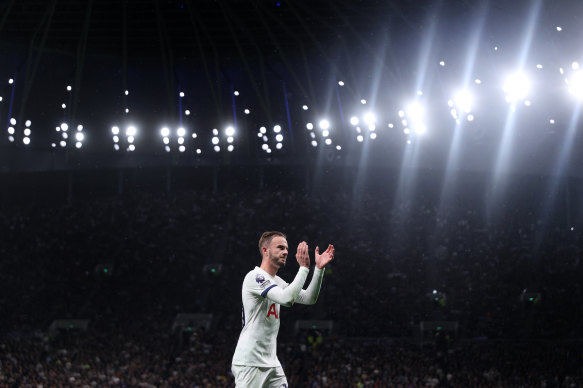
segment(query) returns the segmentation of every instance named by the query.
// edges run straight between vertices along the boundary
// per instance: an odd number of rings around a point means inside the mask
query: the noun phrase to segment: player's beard
[[[279,268],[281,268],[285,266],[286,261],[287,257],[282,263],[282,259],[278,256],[271,256],[270,254],[270,260],[274,267]]]

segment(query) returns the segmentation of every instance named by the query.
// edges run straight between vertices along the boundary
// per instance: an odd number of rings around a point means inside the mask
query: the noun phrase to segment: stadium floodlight
[[[212,131],[212,133],[214,136],[218,136],[219,134],[218,129],[214,128]]]
[[[573,70],[578,70],[579,68],[579,62],[575,61],[574,62],[573,61],[571,65],[572,69]]]
[[[186,111],[185,109],[185,115],[189,116],[191,112],[189,112],[191,111],[187,109]]]
[[[260,139],[262,136],[263,136],[261,132],[258,132],[257,135]]]
[[[370,138],[371,139],[373,140],[377,138],[377,134],[374,132],[369,134]]]
[[[280,133],[281,131],[281,127],[280,125],[276,125],[273,127],[273,131],[276,133]]]
[[[130,113],[129,112],[129,108],[126,108],[125,111],[126,114]]]
[[[372,113],[366,113],[364,116],[364,122],[367,124],[372,124],[376,122],[376,118],[374,114]]]
[[[329,131],[327,130],[323,130],[322,132],[322,136],[324,137],[328,137],[329,135]]]
[[[320,121],[319,124],[320,129],[325,130],[329,128],[330,126],[330,124],[328,120],[324,119]]]
[[[62,133],[62,138],[64,139],[68,139],[68,134],[65,132]]]
[[[160,131],[161,136],[164,137],[168,137],[170,135],[170,131],[168,127],[163,127]]]
[[[583,99],[583,71],[576,71],[573,75],[569,81],[568,86],[569,84],[568,89],[569,93],[570,93],[578,99]]]
[[[13,78],[10,78],[8,81],[9,84],[13,84],[14,82]]]
[[[244,112],[244,113],[248,115],[249,113],[250,115],[250,110],[249,109],[245,109]]]
[[[469,121],[473,121],[474,120],[474,116],[473,114],[469,114],[467,117],[468,122]]]
[[[311,123],[307,123],[306,126],[307,129],[309,130],[313,130],[313,124]]]
[[[80,149],[82,146],[82,142],[77,141],[75,145],[77,149]]]
[[[186,149],[184,145],[180,145],[179,147],[179,151],[181,152],[185,152]]]
[[[407,141],[408,146],[409,145],[411,144],[411,140],[409,138]]]
[[[402,118],[404,118],[405,114],[406,113],[402,110],[399,110],[398,112],[398,116]]]
[[[82,127],[84,126],[80,124],[77,126],[77,130],[80,131],[82,131],[84,127]]]
[[[268,137],[264,135],[262,139],[263,139],[264,142],[267,142],[268,141]]]
[[[473,101],[473,96],[466,88],[455,93],[454,96],[453,101],[457,109],[467,113],[471,112]]]
[[[556,30],[559,32],[563,31],[562,30],[562,27],[560,26],[556,26]]]
[[[136,145],[130,144],[128,148],[128,151],[132,152],[135,151],[135,146]]]
[[[524,73],[520,72],[515,73],[510,75],[506,78],[503,89],[506,94],[506,102],[513,103],[517,101],[523,100],[527,97],[529,93],[531,88],[531,84],[528,78]]]
[[[126,130],[126,136],[135,136],[137,132],[136,128],[133,126],[129,126]]]
[[[185,128],[181,127],[180,126],[177,130],[177,135],[180,137],[184,137],[186,133],[186,132]]]
[[[364,137],[362,135],[358,135],[357,137],[357,141],[359,142],[363,142],[364,141]]]
[[[326,145],[330,145],[332,144],[332,140],[330,138],[326,138],[328,139],[325,139],[325,143]]]
[[[113,141],[114,143],[118,143],[119,141],[119,137],[117,136],[113,136]]]
[[[234,149],[234,147],[231,143],[227,148],[228,152],[232,152]]]
[[[361,99],[360,101],[362,105],[363,103],[363,105],[367,103],[367,100],[366,99]]]
[[[352,116],[350,119],[350,121],[351,125],[355,126],[359,124],[359,118],[355,116]]]
[[[64,103],[61,105],[62,109],[66,109],[67,107],[65,103]]]
[[[8,127],[8,129],[7,130],[10,135],[14,135],[15,134],[15,130],[14,127]]]
[[[170,146],[166,145],[164,148],[166,152],[170,152],[171,150]]]
[[[235,90],[234,93],[235,96],[239,96],[240,92],[239,94],[239,91]]]
[[[262,148],[263,150],[267,150],[269,147],[267,143],[263,143],[262,146]]]
[[[130,144],[134,142],[134,140],[135,140],[133,136],[128,136],[127,140]]]
[[[166,145],[168,145],[170,141],[168,137],[164,137],[163,139],[163,143]]]
[[[129,91],[127,90],[125,90],[124,93],[126,96],[129,95]]]
[[[185,95],[184,92],[180,92],[179,95],[182,99]]]
[[[440,66],[444,67],[445,65],[445,60],[444,62],[443,60],[439,62]]]
[[[214,147],[214,151],[216,152],[220,152],[220,146],[216,145]]]
[[[31,125],[31,120],[27,120],[26,119],[25,124],[26,127],[30,127]]]
[[[541,69],[543,69],[543,65],[542,64],[538,64],[537,63],[536,68],[540,70]]]
[[[403,133],[407,135],[410,134],[410,129],[408,128],[404,128],[403,131]]]
[[[417,93],[417,95],[422,96],[423,95],[423,91],[422,90],[418,90]]]
[[[29,136],[31,135],[31,131],[30,128],[26,128],[24,131],[24,136]]]
[[[339,81],[338,84],[340,86],[344,86],[344,82],[343,81]]]
[[[25,137],[23,138],[23,142],[25,145],[29,145],[30,143],[30,139],[29,137]]]
[[[304,110],[308,110],[309,109],[307,105],[303,105],[302,108]]]
[[[260,126],[260,130],[259,128],[261,134],[265,134],[267,130],[266,131],[266,127],[262,126],[261,128]]]
[[[179,137],[177,141],[179,145],[185,144],[184,143],[184,139],[183,137]]]
[[[66,145],[66,141],[62,140],[61,140],[59,144],[60,144],[61,147],[65,147]]]
[[[340,145],[337,145],[336,148],[339,152],[342,148]]]
[[[278,149],[278,150],[282,149],[283,145],[282,143],[277,143],[276,145],[276,149]]]
[[[51,147],[54,148],[56,148],[56,143],[51,143]]]
[[[8,139],[10,142],[14,142],[14,140],[15,140],[13,136],[9,136]]]
[[[370,132],[371,131],[372,132],[376,130],[376,125],[374,124],[369,124],[368,128]]]
[[[315,140],[316,136],[314,132],[310,132],[310,136],[313,140],[314,138]]]
[[[16,125],[17,122],[15,118],[11,118],[10,120],[10,124],[12,125]]]
[[[234,139],[234,137],[230,136],[227,138],[227,142],[229,143],[233,143]]]
[[[555,120],[554,119],[550,119],[549,122],[551,124],[555,124]]]
[[[317,147],[317,141],[315,140],[314,139],[311,143],[311,144],[313,147]]]
[[[72,88],[69,84],[66,88],[67,91],[71,91],[72,89]]]
[[[197,134],[196,133],[192,133],[192,137],[193,139],[197,138]]]
[[[211,141],[212,141],[212,144],[217,145],[219,142],[219,138],[215,136],[216,137],[213,137]]]
[[[116,126],[114,126],[110,129],[112,130],[112,134],[114,135],[118,135],[119,133],[119,128]]]
[[[199,147],[196,151],[196,153],[200,155],[202,152],[202,151]]]
[[[84,134],[81,132],[77,132],[75,135],[76,140],[80,142],[82,142],[84,139]]]
[[[272,152],[271,148],[269,148],[265,151],[269,154]]]
[[[234,127],[230,126],[225,129],[225,135],[229,137],[233,137],[235,133],[235,131]]]
[[[114,146],[113,146],[115,151],[119,151],[120,148],[118,144],[114,144]]]
[[[281,134],[277,134],[275,138],[277,142],[282,142],[283,140],[283,135]]]
[[[3,98],[1,95],[0,97],[0,102],[4,101],[3,100]]]
[[[388,127],[390,128],[394,128],[394,124],[392,123],[388,123]]]

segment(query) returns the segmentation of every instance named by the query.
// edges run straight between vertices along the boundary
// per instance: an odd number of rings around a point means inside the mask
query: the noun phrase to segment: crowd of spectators
[[[113,385],[126,386],[232,386],[229,362],[240,328],[240,284],[246,272],[259,263],[256,241],[264,230],[280,230],[288,234],[291,259],[279,276],[289,280],[295,275],[294,245],[305,239],[312,249],[332,243],[336,246],[336,261],[328,268],[318,304],[283,309],[280,358],[286,365],[292,386],[437,386],[575,386],[581,383],[581,370],[573,372],[573,362],[582,362],[580,350],[545,342],[582,338],[580,234],[559,217],[544,218],[538,214],[540,203],[525,201],[506,208],[503,217],[491,218],[468,198],[443,204],[438,195],[425,192],[408,197],[372,192],[281,190],[183,190],[170,194],[142,193],[79,200],[47,206],[38,204],[4,209],[0,216],[0,227],[4,231],[0,246],[0,334],[3,340],[0,364],[0,387],[25,386]],[[421,321],[457,321],[460,328],[449,336],[446,363],[432,350],[406,345],[343,341],[348,338],[418,338]],[[193,346],[178,345],[170,327],[177,313],[212,313],[213,325],[209,333],[196,332]],[[333,319],[335,340],[328,336],[322,346],[310,347],[292,330],[295,319]],[[81,318],[90,320],[90,331],[52,338],[43,333],[54,319]],[[491,346],[480,342],[461,345],[462,338],[544,341],[519,347],[503,342]],[[204,270],[205,264],[221,269],[213,273]]]

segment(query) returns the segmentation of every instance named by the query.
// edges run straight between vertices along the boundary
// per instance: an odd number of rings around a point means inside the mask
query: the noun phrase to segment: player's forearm
[[[309,305],[315,304],[318,298],[321,287],[322,282],[324,273],[324,269],[319,269],[316,265],[312,279],[307,289],[300,292],[296,301],[297,303]]]
[[[305,267],[300,267],[293,281],[284,290],[280,287],[274,287],[268,291],[267,296],[270,300],[285,306],[292,306],[301,291],[306,280],[309,272],[309,268]]]

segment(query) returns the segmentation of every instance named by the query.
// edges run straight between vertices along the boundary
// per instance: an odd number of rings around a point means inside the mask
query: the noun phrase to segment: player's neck
[[[273,277],[275,277],[277,273],[278,269],[278,268],[272,265],[269,261],[270,260],[263,260],[260,267],[262,269]]]

